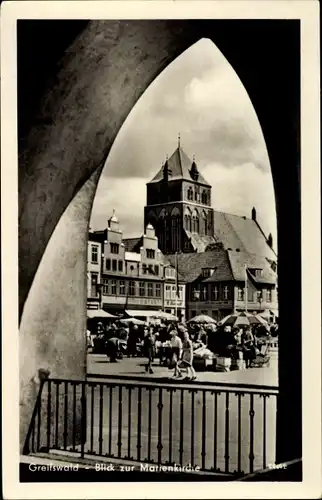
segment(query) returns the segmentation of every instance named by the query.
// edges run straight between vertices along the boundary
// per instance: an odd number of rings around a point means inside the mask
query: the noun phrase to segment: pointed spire
[[[180,132],[178,134],[178,149],[179,149],[181,145],[180,142],[181,141]]]

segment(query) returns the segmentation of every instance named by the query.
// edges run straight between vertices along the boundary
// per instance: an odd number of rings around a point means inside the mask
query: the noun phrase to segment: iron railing
[[[189,383],[146,381],[132,379],[122,380],[104,378],[104,380],[81,381],[56,379],[47,379],[42,384],[24,447],[24,454],[42,451],[61,450],[76,453],[80,456],[105,457],[136,462],[164,465],[188,465],[203,471],[209,471],[239,476],[267,467],[271,463],[275,463],[276,410],[278,391],[277,387],[221,383],[206,386]]]

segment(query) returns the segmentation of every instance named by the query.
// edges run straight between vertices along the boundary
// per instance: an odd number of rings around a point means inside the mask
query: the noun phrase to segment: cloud
[[[180,131],[182,147],[191,158],[195,154],[198,166],[213,187],[213,197],[216,209],[249,216],[253,204],[257,207],[259,216],[270,233],[276,231],[274,195],[266,146],[257,117],[246,91],[234,70],[213,43],[208,40],[201,40],[176,59],[149,87],[131,111],[117,137],[108,157],[101,179],[93,209],[92,220],[96,227],[104,227],[109,214],[115,208],[127,236],[141,234],[143,229],[143,209],[145,202],[145,183],[152,179],[160,168],[167,155],[171,156],[177,145],[177,138]]]
[[[143,211],[146,198],[146,186],[144,180],[137,178],[120,179],[116,178],[107,178],[102,176],[99,183],[93,207],[91,223],[91,228],[94,230],[106,228],[108,219],[110,218],[114,210],[120,222],[120,227],[123,231],[125,237],[134,237],[142,234],[144,229]]]
[[[273,237],[274,247],[276,247],[277,237],[276,221],[275,200],[273,182],[270,173],[259,170],[253,163],[248,163],[229,169],[219,164],[213,163],[206,166],[203,170],[206,179],[212,186],[212,206],[217,210],[243,216],[251,217],[251,213],[252,207],[256,206],[257,218],[263,230],[268,235],[270,231]]]

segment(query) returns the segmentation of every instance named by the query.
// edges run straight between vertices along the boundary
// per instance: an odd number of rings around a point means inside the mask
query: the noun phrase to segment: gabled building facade
[[[88,245],[88,308],[101,308],[113,314],[120,315],[127,313],[134,316],[148,317],[151,312],[161,310],[176,314],[181,318],[185,318],[185,295],[183,283],[178,284],[178,294],[173,302],[173,288],[177,289],[176,270],[164,256],[158,246],[158,241],[153,226],[148,224],[144,235],[139,238],[131,239],[123,239],[123,233],[115,213],[108,221],[108,226],[105,230],[90,232]],[[171,301],[169,297],[169,285],[171,289]]]
[[[230,313],[244,311],[262,313],[269,311],[274,315],[277,311],[277,298],[276,285],[277,277],[266,258],[247,253],[228,250],[215,250],[202,253],[182,254],[178,255],[178,269],[186,284],[186,299],[187,319],[199,314],[207,314],[218,321]],[[168,256],[169,260],[173,263],[173,256]]]

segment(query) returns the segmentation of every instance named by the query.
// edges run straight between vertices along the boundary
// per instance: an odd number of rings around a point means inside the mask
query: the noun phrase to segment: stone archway
[[[50,239],[58,241],[60,249],[66,248],[62,230],[79,193],[86,193],[81,203],[90,208],[79,211],[75,220],[74,234],[79,236],[87,226],[100,169],[124,120],[144,90],[164,68],[185,50],[201,38],[213,40],[237,72],[249,94],[258,115],[268,148],[274,182],[278,217],[280,326],[281,331],[291,330],[293,342],[292,364],[288,363],[288,347],[287,336],[281,337],[280,346],[278,427],[277,452],[279,461],[301,457],[301,354],[300,303],[301,292],[300,267],[299,97],[299,23],[290,21],[283,24],[277,21],[153,21],[153,28],[144,21],[94,21],[81,28],[79,35],[69,47],[61,62],[50,89],[44,94],[39,114],[31,121],[19,160],[19,280],[21,325],[20,334],[24,349],[29,349],[36,369],[49,362],[47,352],[53,353],[50,360],[51,372],[59,376],[68,376],[69,370],[58,355],[64,350],[66,360],[74,356],[72,344],[66,342],[66,333],[73,322],[72,317],[65,318],[57,312],[50,321],[51,332],[44,334],[43,323],[36,321],[38,312],[33,310],[26,315],[29,301],[41,295],[44,288],[40,275],[41,259],[50,268]],[[83,339],[82,321],[85,325],[84,303],[79,294],[70,294],[70,288],[79,286],[85,274],[86,262],[79,259],[77,269],[72,263],[59,280],[53,280],[53,297],[60,289],[62,303],[73,301],[72,314],[79,329],[78,340]],[[32,373],[21,368],[22,391],[21,402],[24,407],[22,426],[23,436],[33,404],[31,395]],[[76,238],[68,247],[69,263],[74,262],[81,249],[75,247],[77,240],[82,247],[85,240]],[[48,301],[43,306],[43,314],[53,308],[48,293]],[[292,248],[292,265],[289,256],[289,248]],[[57,330],[65,333],[57,338]],[[285,191],[289,195],[286,203],[284,195]],[[55,349],[50,348],[55,337]],[[292,302],[288,299],[292,289]],[[273,78],[278,71],[279,79]],[[87,189],[88,181],[92,187]]]

